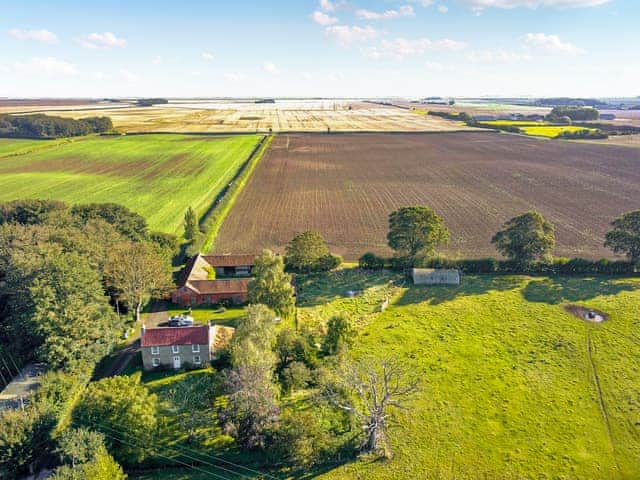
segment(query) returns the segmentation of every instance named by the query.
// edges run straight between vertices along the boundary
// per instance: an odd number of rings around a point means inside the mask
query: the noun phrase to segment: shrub
[[[294,390],[302,389],[307,387],[311,380],[311,373],[308,367],[302,362],[298,361],[294,361],[284,368],[280,376],[281,384],[284,392],[290,392]]]
[[[319,271],[329,271],[334,269],[338,267],[342,264],[342,260],[341,256],[329,254],[320,258],[318,262],[316,270]]]
[[[371,252],[367,252],[359,258],[359,267],[363,269],[374,270],[380,270],[384,268],[385,262],[385,258],[378,256]]]

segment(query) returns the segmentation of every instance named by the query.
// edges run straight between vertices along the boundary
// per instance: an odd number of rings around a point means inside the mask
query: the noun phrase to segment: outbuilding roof
[[[249,282],[253,279],[249,278],[230,278],[232,279],[204,280],[190,280],[187,286],[198,293],[203,294],[243,294],[247,292]]]
[[[141,347],[161,346],[182,345],[210,345],[210,326],[193,326],[191,327],[167,327],[149,328],[143,329],[141,337]]]
[[[203,256],[204,260],[213,267],[227,267],[250,266],[254,266],[256,255],[248,254],[231,254],[227,255],[207,255]]]

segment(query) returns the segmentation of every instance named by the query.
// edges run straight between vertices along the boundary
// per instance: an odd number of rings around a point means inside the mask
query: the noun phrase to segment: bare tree
[[[326,393],[330,401],[336,406],[353,414],[361,424],[365,436],[360,446],[362,453],[375,453],[390,458],[392,454],[388,434],[389,426],[395,423],[392,408],[405,409],[404,401],[419,389],[419,378],[409,376],[397,361],[386,360],[377,365],[370,361],[362,362],[345,374],[339,375],[337,385],[327,387]]]

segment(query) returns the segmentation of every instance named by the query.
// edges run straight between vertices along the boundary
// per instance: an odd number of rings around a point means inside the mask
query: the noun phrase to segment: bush
[[[288,392],[295,390],[303,389],[307,387],[311,380],[311,373],[308,367],[302,362],[298,361],[294,361],[284,368],[280,376],[280,379],[283,391]]]
[[[338,267],[342,264],[342,258],[339,256],[330,254],[320,258],[317,264],[316,271],[329,271],[334,269]]]
[[[385,264],[385,258],[378,256],[371,252],[367,252],[359,258],[359,267],[363,269],[374,270],[380,270],[384,268]]]

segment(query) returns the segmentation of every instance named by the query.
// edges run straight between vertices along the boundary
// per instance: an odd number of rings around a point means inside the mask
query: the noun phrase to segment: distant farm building
[[[248,285],[251,280],[250,276],[253,268],[255,255],[198,255],[187,264],[182,280],[177,289],[170,294],[172,302],[183,305],[213,304],[226,301],[236,304],[246,303],[247,297]]]
[[[460,271],[453,269],[437,269],[415,268],[410,271],[414,285],[460,285]]]
[[[601,120],[614,120],[616,119],[616,115],[615,114],[607,113],[601,113],[600,112],[599,117]]]

